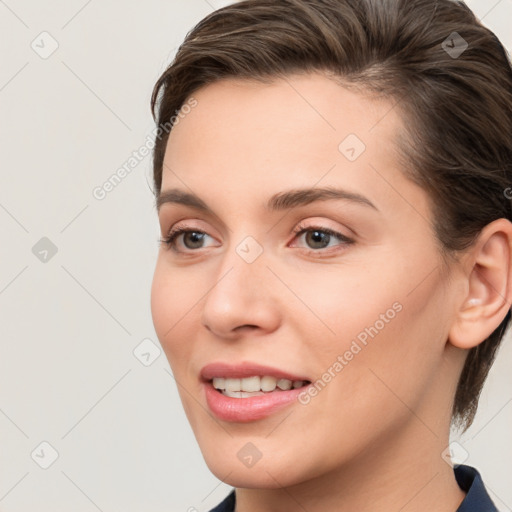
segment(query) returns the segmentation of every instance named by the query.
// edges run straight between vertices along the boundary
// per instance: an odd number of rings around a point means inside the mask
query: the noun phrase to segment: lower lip
[[[211,382],[205,382],[204,386],[207,404],[212,413],[221,420],[235,422],[249,422],[265,418],[282,409],[293,402],[297,400],[298,395],[305,390],[307,386],[286,391],[276,391],[263,395],[246,398],[234,398],[226,396],[214,388]]]

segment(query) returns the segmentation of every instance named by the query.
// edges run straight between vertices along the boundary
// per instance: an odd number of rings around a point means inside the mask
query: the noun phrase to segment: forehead
[[[253,80],[227,78],[202,87],[192,95],[198,105],[182,117],[178,125],[174,127],[169,138],[169,146],[184,132],[184,126],[192,129],[205,140],[213,138],[219,142],[224,141],[223,134],[230,138],[226,142],[245,139],[255,142],[273,137],[280,141],[290,135],[296,138],[305,138],[315,143],[314,132],[336,146],[348,134],[355,134],[362,140],[371,143],[373,139],[385,137],[391,140],[397,132],[404,127],[395,106],[396,102],[394,98],[378,96],[363,87],[344,87],[324,74],[318,72],[271,79],[268,83]],[[209,130],[213,124],[217,127],[216,131]]]
[[[182,117],[169,136],[164,162],[162,189],[179,186],[188,188],[201,195],[231,197],[257,195],[261,198],[270,196],[280,189],[288,189],[292,186],[343,185],[350,189],[364,191],[367,196],[380,196],[377,202],[397,200],[397,189],[416,187],[411,183],[402,183],[405,179],[399,168],[395,139],[405,129],[394,98],[379,98],[367,92],[344,88],[321,73],[278,78],[269,83],[244,80],[225,79],[203,87],[192,95],[197,104]]]

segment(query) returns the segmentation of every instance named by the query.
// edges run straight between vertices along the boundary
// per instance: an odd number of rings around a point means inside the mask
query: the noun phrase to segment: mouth
[[[292,389],[300,389],[310,384],[310,380],[293,380],[266,375],[262,376],[255,375],[243,378],[237,378],[215,377],[209,381],[213,388],[225,396],[233,398],[249,398],[257,396],[263,396],[269,393],[288,391]]]
[[[297,402],[298,395],[311,384],[311,380],[301,375],[295,375],[285,371],[252,363],[244,363],[237,365],[230,365],[222,363],[215,363],[205,366],[201,371],[201,377],[207,405],[213,414],[224,421],[241,422],[249,422],[264,418],[277,412],[286,406]]]

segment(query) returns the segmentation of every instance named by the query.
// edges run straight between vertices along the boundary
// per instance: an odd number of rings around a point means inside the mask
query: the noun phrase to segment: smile
[[[218,363],[212,363],[204,367],[200,373],[205,400],[209,410],[219,419],[231,422],[250,422],[265,418],[276,413],[285,407],[298,402],[297,397],[312,381],[302,375],[296,375],[279,369],[248,362],[238,364]]]

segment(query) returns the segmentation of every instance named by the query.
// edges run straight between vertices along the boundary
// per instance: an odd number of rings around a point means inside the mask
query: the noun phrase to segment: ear
[[[494,221],[486,226],[481,232],[477,240],[468,251],[465,265],[466,269],[464,287],[465,291],[461,300],[457,305],[456,317],[449,332],[448,341],[457,348],[468,349],[473,348],[485,340],[502,322],[510,308],[512,300],[512,223],[506,219],[502,218]]]

